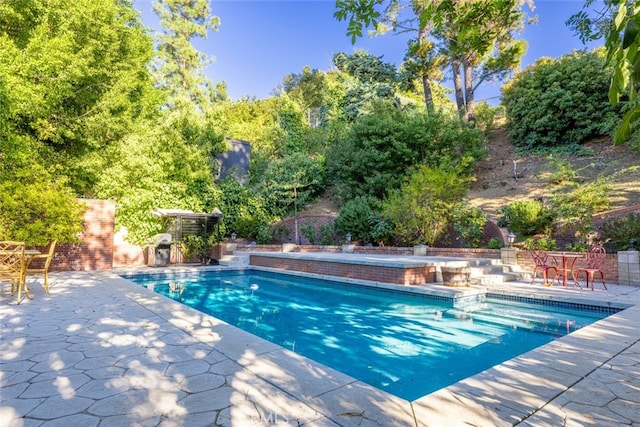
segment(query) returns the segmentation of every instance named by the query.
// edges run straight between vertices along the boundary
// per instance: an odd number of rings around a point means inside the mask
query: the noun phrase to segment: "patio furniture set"
[[[50,243],[49,249],[46,253],[42,253],[38,250],[26,248],[25,242],[9,241],[0,241],[0,282],[5,281],[10,281],[11,285],[11,296],[17,292],[17,303],[19,304],[22,300],[22,292],[30,299],[33,299],[26,280],[28,274],[43,274],[44,278],[43,287],[45,292],[49,294],[48,271],[55,250],[56,240]],[[43,259],[41,265],[35,267],[31,267],[32,262],[38,259]]]
[[[545,286],[552,286],[554,281],[560,283],[561,278],[563,287],[568,287],[568,279],[571,274],[575,286],[582,288],[579,280],[581,275],[584,275],[585,281],[585,287],[594,290],[594,282],[597,273],[605,290],[607,290],[603,272],[601,267],[606,257],[606,249],[600,245],[594,245],[584,254],[561,252],[532,251],[532,257],[535,264],[533,271],[532,284],[535,282],[537,272],[542,272],[543,282]],[[585,258],[585,266],[575,268],[576,261],[581,258]]]

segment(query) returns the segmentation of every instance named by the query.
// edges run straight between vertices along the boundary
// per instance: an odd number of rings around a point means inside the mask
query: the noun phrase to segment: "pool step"
[[[493,284],[498,284],[506,282],[519,280],[520,276],[518,272],[513,270],[513,266],[501,264],[493,260],[486,259],[483,263],[479,263],[476,265],[471,265],[471,274],[470,278],[471,284],[483,286]]]
[[[475,311],[472,307],[468,307],[462,310],[457,309],[447,310],[447,315],[455,317],[466,317],[487,323],[518,328],[536,332],[540,332],[557,337],[565,335],[571,332],[576,326],[575,321],[564,319],[559,319],[552,316],[541,316],[534,313],[520,312],[508,313],[490,310],[483,307],[478,307]]]

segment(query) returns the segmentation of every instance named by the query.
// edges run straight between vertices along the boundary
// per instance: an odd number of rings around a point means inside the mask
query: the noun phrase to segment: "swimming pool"
[[[589,324],[619,310],[583,306],[579,308],[565,302],[561,306],[545,305],[533,300],[525,302],[489,298],[484,301],[470,301],[454,306],[452,300],[310,278],[252,270],[236,271],[160,274],[122,275],[127,279],[319,362],[406,400],[413,400],[475,374]]]

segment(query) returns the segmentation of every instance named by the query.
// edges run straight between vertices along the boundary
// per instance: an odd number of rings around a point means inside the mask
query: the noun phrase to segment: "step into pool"
[[[242,329],[404,399],[413,400],[459,381],[556,339],[618,311],[618,309],[565,304],[546,304],[541,300],[522,299],[526,302],[494,298],[454,305],[452,299],[297,276],[253,270],[238,271],[123,275],[122,277],[179,302],[232,324]]]

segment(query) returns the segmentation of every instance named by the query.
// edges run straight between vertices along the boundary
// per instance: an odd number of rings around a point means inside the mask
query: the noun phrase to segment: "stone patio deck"
[[[19,304],[8,293],[8,286],[3,286],[0,301],[0,426],[253,426],[269,425],[314,426],[559,426],[639,425],[640,416],[640,288],[608,284],[610,291],[550,288],[519,282],[491,286],[493,291],[553,299],[633,305],[632,307],[546,345],[413,402],[405,401],[252,335],[215,318],[179,304],[120,278],[117,271],[51,273],[51,294],[44,294],[39,279],[29,279],[34,299]]]

